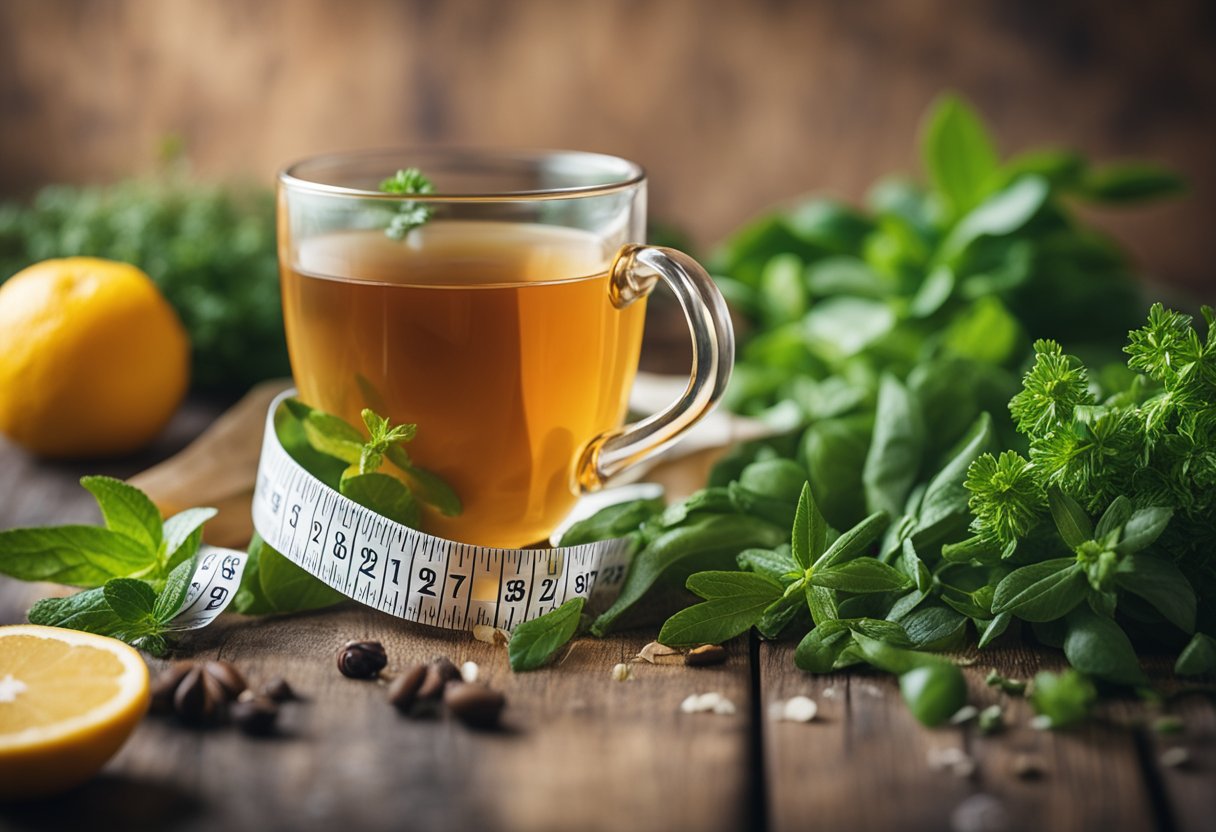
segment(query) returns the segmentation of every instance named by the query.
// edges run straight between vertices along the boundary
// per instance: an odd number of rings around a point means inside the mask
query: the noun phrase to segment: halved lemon
[[[63,791],[90,778],[118,751],[146,711],[149,703],[149,673],[138,651],[115,639],[73,630],[31,625],[0,626],[0,799],[34,797]]]

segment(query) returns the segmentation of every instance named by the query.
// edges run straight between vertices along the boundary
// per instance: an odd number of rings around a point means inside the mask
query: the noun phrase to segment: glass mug
[[[285,327],[293,375],[302,401],[361,425],[360,411],[367,406],[396,423],[416,423],[417,436],[405,446],[415,464],[443,476],[462,500],[462,514],[450,518],[424,507],[423,530],[461,543],[516,548],[542,541],[559,525],[582,493],[597,489],[614,475],[665,447],[712,409],[725,389],[733,362],[733,332],[723,298],[706,272],[690,257],[674,250],[644,245],[646,182],[643,170],[631,161],[594,153],[429,150],[334,154],[304,160],[281,171],[278,186],[278,242]],[[647,295],[658,279],[668,283],[683,308],[693,336],[692,374],[686,391],[669,409],[622,427],[639,357]],[[435,187],[426,195],[381,193],[380,182],[407,167],[418,167]]]

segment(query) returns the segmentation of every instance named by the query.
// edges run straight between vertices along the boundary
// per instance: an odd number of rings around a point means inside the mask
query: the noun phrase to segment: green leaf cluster
[[[205,184],[171,171],[154,179],[126,180],[112,185],[94,186],[51,185],[40,190],[29,203],[0,202],[0,282],[33,263],[46,259],[73,256],[96,256],[134,264],[148,273],[182,320],[192,344],[192,384],[207,390],[243,391],[257,381],[289,374],[279,293],[273,195],[268,190]]]
[[[459,516],[463,507],[454,490],[437,474],[415,465],[403,446],[415,438],[418,426],[412,424],[392,425],[389,420],[366,408],[361,411],[362,431],[339,417],[309,406],[294,398],[286,400],[274,416],[276,434],[289,454],[310,473],[351,500],[403,525],[418,529],[423,521],[423,506],[446,516]],[[321,608],[340,603],[346,597],[299,567],[255,534],[240,588],[234,600],[234,610],[248,614],[288,613]],[[393,465],[393,474],[382,472],[386,463]]]
[[[186,597],[202,537],[202,525],[217,513],[211,508],[190,508],[163,521],[159,510],[142,491],[119,480],[100,476],[83,477],[81,484],[95,497],[104,520],[104,527],[84,525],[0,530],[0,573],[24,581],[50,581],[86,589],[65,598],[50,598],[37,602],[29,612],[30,623],[71,628],[118,638],[159,656],[168,647],[168,627]]]

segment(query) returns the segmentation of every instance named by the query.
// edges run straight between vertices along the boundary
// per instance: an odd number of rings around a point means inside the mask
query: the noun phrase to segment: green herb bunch
[[[25,581],[48,581],[87,589],[69,597],[41,599],[29,612],[30,623],[76,629],[118,638],[158,656],[164,652],[171,640],[171,622],[183,605],[194,572],[204,523],[217,513],[214,508],[192,508],[163,520],[157,508],[141,490],[109,477],[92,476],[83,478],[80,483],[93,494],[101,510],[105,527],[82,525],[0,531],[0,573]]]
[[[28,204],[0,203],[0,282],[33,263],[50,258],[86,255],[133,263],[148,273],[180,316],[192,344],[192,380],[197,389],[243,391],[253,382],[289,373],[278,283],[273,196],[267,190],[206,185],[173,172],[151,180],[128,180],[105,186],[47,186]]]
[[[314,476],[349,499],[403,525],[418,529],[422,519],[422,503],[449,517],[461,514],[462,504],[452,488],[438,475],[414,464],[404,446],[418,433],[416,424],[395,425],[368,408],[361,412],[365,433],[339,417],[311,407],[296,399],[288,399],[275,415],[275,431],[289,454]],[[235,611],[251,614],[286,613],[327,607],[345,600],[344,596],[293,563],[255,534],[249,549],[249,559],[233,607]],[[382,472],[386,461],[396,469],[394,474]]]

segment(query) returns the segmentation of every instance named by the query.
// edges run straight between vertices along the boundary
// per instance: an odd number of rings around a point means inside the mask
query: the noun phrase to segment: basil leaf
[[[809,566],[825,551],[827,544],[827,524],[819,510],[812,493],[810,483],[806,482],[803,486],[798,502],[791,539],[791,556],[803,570]]]
[[[928,592],[932,583],[932,576],[928,568],[918,555],[911,539],[905,539],[902,544],[898,563],[900,570],[907,577],[912,580],[916,588],[923,592]]]
[[[851,644],[851,634],[847,628],[827,628],[826,623],[815,627],[797,644],[794,660],[795,666],[802,670],[813,673],[826,673],[832,670],[844,649]]]
[[[885,373],[881,380],[876,408],[876,420],[872,438],[862,475],[868,509],[872,512],[884,511],[894,517],[901,512],[912,485],[916,482],[924,448],[924,428],[920,409],[906,387],[892,375]]]
[[[1095,613],[1086,606],[1079,606],[1068,615],[1066,622],[1068,628],[1063,647],[1065,655],[1071,665],[1081,672],[1116,683],[1130,686],[1147,684],[1148,680],[1138,661],[1134,650],[1127,636],[1114,620]]]
[[[1173,514],[1173,509],[1164,507],[1150,507],[1135,511],[1123,526],[1121,537],[1113,549],[1120,554],[1131,554],[1144,550],[1153,544],[1168,526]]]
[[[1004,236],[1017,231],[1029,222],[1041,209],[1049,196],[1049,188],[1045,180],[1037,176],[1027,176],[1013,182],[1005,188],[989,197],[965,216],[956,224],[938,250],[937,259],[941,262],[952,262],[977,240],[985,236]]]
[[[162,624],[167,624],[180,610],[187,595],[196,565],[196,552],[175,567],[170,573],[160,594],[156,599],[152,612],[153,617]]]
[[[430,470],[411,465],[399,466],[404,472],[417,498],[436,509],[445,516],[452,517],[462,515],[463,505],[455,491],[443,478]],[[392,448],[390,448],[389,459],[393,460]]]
[[[162,539],[162,519],[159,511],[149,498],[140,490],[120,480],[103,476],[85,476],[80,481],[82,486],[94,496],[102,513],[107,529],[133,538],[151,552],[158,552]]]
[[[343,495],[380,515],[412,528],[417,528],[419,523],[419,510],[418,505],[408,488],[399,480],[389,475],[378,473],[367,473],[344,477],[341,482],[340,490]]]
[[[110,530],[92,526],[61,526],[39,529],[14,529],[0,532],[0,573],[25,581],[46,581],[81,587],[99,587],[111,578],[131,576],[148,570],[156,565],[156,553],[130,537]]]
[[[1204,633],[1196,633],[1180,654],[1175,664],[1175,674],[1191,676],[1211,675],[1216,674],[1216,640]]]
[[[157,598],[156,594],[148,584],[138,579],[119,578],[108,581],[103,588],[103,595],[113,612],[126,622],[138,622],[143,621],[151,616]]]
[[[866,549],[879,539],[889,524],[889,516],[884,512],[877,512],[867,517],[836,539],[819,558],[814,561],[811,568],[818,569],[826,568],[858,557],[865,553]]]
[[[947,202],[953,216],[961,216],[980,202],[1000,166],[994,145],[978,115],[966,104],[957,97],[947,96],[937,102],[930,114],[922,141],[924,163],[933,185]]]
[[[1057,487],[1049,487],[1047,491],[1048,503],[1053,519],[1062,538],[1069,547],[1074,549],[1094,538],[1094,530],[1091,520],[1079,503]]]
[[[824,569],[812,570],[806,579],[809,584],[854,593],[873,593],[899,591],[907,588],[913,583],[910,579],[892,567],[873,558],[865,557],[847,561],[837,566]]]
[[[899,622],[914,646],[919,649],[936,651],[954,649],[961,646],[966,630],[967,618],[946,606],[924,606],[902,618]]]
[[[174,515],[164,522],[164,542],[167,555],[166,565],[169,570],[173,570],[183,562],[193,557],[202,543],[202,526],[219,512],[213,508],[191,508]]]
[[[1145,555],[1128,555],[1117,565],[1115,573],[1115,582],[1121,588],[1146,600],[1168,621],[1188,633],[1194,633],[1197,605],[1196,595],[1189,581],[1174,563],[1162,558]]]
[[[585,599],[576,597],[540,617],[521,623],[515,630],[508,643],[508,656],[511,669],[517,672],[534,670],[544,665],[558,649],[570,641],[577,631]]]
[[[1009,612],[1024,620],[1034,622],[1046,622],[1062,617],[1079,604],[1085,598],[1086,586],[1083,568],[1072,558],[1062,558],[1025,566],[1011,572],[996,586],[992,607],[992,613]]]
[[[594,514],[572,524],[562,535],[560,541],[561,546],[571,546],[620,537],[636,531],[647,520],[663,512],[664,502],[661,498],[649,498],[623,502],[607,506]]]
[[[1012,619],[1012,614],[1008,612],[1002,612],[992,618],[983,629],[977,643],[979,648],[983,648],[987,646],[994,640],[1004,633]]]
[[[706,515],[694,519],[685,525],[663,532],[635,556],[620,593],[614,603],[597,618],[592,628],[594,634],[602,636],[618,618],[644,597],[661,579],[681,582],[694,572],[710,568],[728,568],[734,565],[737,553],[748,548],[776,546],[784,541],[787,533],[760,519],[738,515]]]
[[[1107,537],[1114,533],[1119,532],[1133,514],[1132,502],[1122,495],[1118,495],[1110,504],[1099,520],[1093,534],[1093,539],[1104,545],[1112,546],[1117,542],[1118,536],[1107,543]]]

